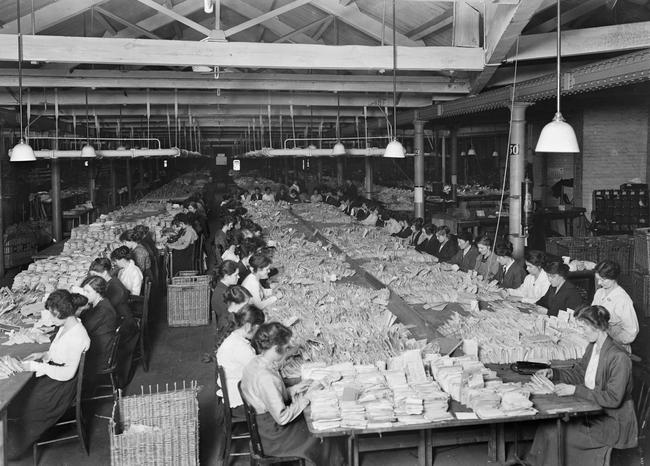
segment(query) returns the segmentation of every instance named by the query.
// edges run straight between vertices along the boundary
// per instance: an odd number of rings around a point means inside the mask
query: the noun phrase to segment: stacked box
[[[594,190],[593,195],[593,214],[594,226],[598,234],[614,234],[631,233],[634,229],[650,226],[650,212],[648,190],[647,184],[639,184],[625,183],[618,189]]]

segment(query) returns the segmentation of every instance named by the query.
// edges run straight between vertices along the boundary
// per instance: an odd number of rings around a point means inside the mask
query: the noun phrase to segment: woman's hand
[[[455,272],[459,270],[459,265],[457,264],[453,264],[451,268],[451,270]]]
[[[22,366],[24,371],[30,371],[35,372],[36,370],[34,361],[28,360],[30,361],[24,361],[22,362]]]
[[[546,369],[542,369],[535,372],[535,374],[542,377],[547,377],[545,378],[551,379],[553,375],[553,370],[550,368]]]
[[[34,353],[33,353],[24,358],[23,357],[23,362],[34,361],[41,360],[45,354],[44,352],[36,352]]]
[[[312,382],[312,380],[306,380],[290,387],[289,388],[290,393],[295,396],[297,396],[307,392]]]
[[[570,396],[574,394],[576,389],[577,388],[573,385],[566,384],[560,383],[562,384],[557,384],[554,391],[556,395],[561,396]]]

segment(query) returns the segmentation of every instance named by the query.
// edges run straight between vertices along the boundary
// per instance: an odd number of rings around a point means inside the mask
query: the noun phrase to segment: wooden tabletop
[[[0,379],[0,411],[4,410],[9,403],[31,378],[34,372],[20,372],[6,379]],[[18,359],[22,359],[32,353],[37,352],[42,352],[47,351],[49,344],[38,344],[32,343],[30,344],[23,344],[7,346],[0,344],[0,357],[8,355]],[[3,337],[0,342],[6,341]]]

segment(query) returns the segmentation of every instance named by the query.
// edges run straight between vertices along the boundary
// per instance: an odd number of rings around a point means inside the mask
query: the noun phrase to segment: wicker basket
[[[188,388],[183,382],[183,388],[162,392],[151,392],[146,394],[124,397],[120,393],[117,402],[114,406],[112,419],[109,423],[111,466],[157,466],[161,465],[192,466],[199,464],[198,421],[198,385],[193,381]]]
[[[172,278],[172,284],[177,285],[184,285],[189,284],[193,285],[198,284],[209,284],[210,277],[207,275],[199,275],[197,271],[180,271],[177,276]]]
[[[609,236],[597,237],[601,240],[598,244],[598,260],[601,261],[607,259],[612,260],[618,263],[623,274],[631,273],[634,269],[635,245],[634,237],[630,235],[618,235],[614,236]]]
[[[645,273],[650,272],[650,228],[640,228],[635,230],[634,231],[634,266],[635,270]]]
[[[597,237],[586,237],[582,238],[564,237],[552,237],[546,239],[546,253],[561,257],[567,256],[574,260],[598,262],[598,241]]]
[[[645,273],[633,272],[629,290],[631,291],[630,295],[634,303],[638,316],[642,315],[646,317],[650,317],[650,275]]]
[[[179,276],[173,278],[181,283],[174,282],[167,287],[168,309],[168,325],[180,327],[206,325],[209,323],[210,311],[210,289],[208,276]]]

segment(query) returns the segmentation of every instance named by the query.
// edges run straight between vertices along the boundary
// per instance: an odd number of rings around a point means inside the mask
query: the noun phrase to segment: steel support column
[[[526,158],[525,149],[526,122],[525,115],[526,109],[531,103],[519,102],[515,102],[511,109],[512,116],[511,139],[508,157],[510,166],[509,175],[509,237],[513,247],[513,257],[516,259],[523,259],[524,253],[525,239],[522,234],[521,222],[522,208],[521,202],[522,184],[524,180]]]
[[[415,154],[414,161],[414,212],[416,218],[425,218],[424,191],[424,128],[424,121],[416,120],[414,123],[415,134],[414,143],[414,150]]]

